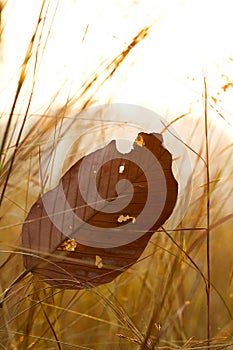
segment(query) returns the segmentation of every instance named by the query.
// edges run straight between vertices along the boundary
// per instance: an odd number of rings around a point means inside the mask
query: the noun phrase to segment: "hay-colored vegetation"
[[[0,289],[2,302],[0,312],[0,348],[16,350],[31,349],[95,349],[139,349],[233,349],[233,214],[233,183],[232,140],[217,128],[214,121],[220,119],[226,128],[232,128],[224,119],[224,115],[213,109],[215,97],[210,95],[203,81],[204,100],[197,102],[203,111],[193,119],[192,111],[181,118],[173,118],[173,127],[187,129],[185,141],[193,163],[193,177],[191,201],[182,222],[172,232],[162,228],[155,233],[137,264],[109,284],[88,290],[64,291],[52,288],[29,273],[24,275],[22,255],[31,253],[21,251],[21,232],[23,223],[32,205],[41,194],[40,173],[41,152],[48,139],[57,132],[64,121],[72,115],[71,111],[77,103],[84,109],[96,103],[96,96],[103,87],[120,72],[128,56],[150,33],[150,25],[134,33],[118,54],[93,69],[93,74],[86,78],[75,96],[68,96],[66,103],[58,108],[54,106],[56,95],[43,112],[35,113],[30,107],[36,91],[37,75],[52,25],[52,19],[47,23],[50,1],[43,1],[21,68],[15,83],[15,89],[9,108],[0,112],[1,133],[0,194],[1,201],[0,218]],[[0,19],[4,13],[4,2],[0,2]],[[0,21],[0,37],[4,32],[4,22]],[[224,91],[231,88],[230,84]]]

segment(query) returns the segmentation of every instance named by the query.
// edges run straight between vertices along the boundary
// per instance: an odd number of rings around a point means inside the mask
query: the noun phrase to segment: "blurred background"
[[[0,288],[3,302],[0,324],[0,344],[2,349],[110,349],[176,349],[233,347],[233,269],[233,158],[232,154],[233,138],[233,49],[232,45],[233,27],[231,1],[154,1],[150,0],[138,1],[74,1],[51,1],[7,0],[0,2],[0,120],[1,153],[0,267]],[[166,232],[160,230],[154,234],[138,263],[111,283],[90,290],[64,291],[52,288],[29,273],[18,280],[6,296],[5,291],[24,271],[21,247],[22,225],[31,207],[42,192],[39,167],[44,145],[57,133],[63,122],[75,118],[78,110],[113,102],[130,103],[151,109],[166,119],[179,134],[188,152],[193,168],[193,178],[186,190],[191,199],[185,215],[179,225]],[[210,284],[206,281],[210,273]]]

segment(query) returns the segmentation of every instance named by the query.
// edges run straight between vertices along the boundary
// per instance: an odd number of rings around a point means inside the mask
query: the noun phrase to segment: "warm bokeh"
[[[3,349],[110,349],[155,349],[161,347],[171,349],[205,348],[209,329],[209,344],[214,348],[224,346],[233,347],[233,287],[232,279],[233,257],[233,151],[233,51],[232,46],[233,26],[231,1],[162,1],[80,0],[55,1],[8,0],[0,2],[0,133],[1,154],[0,264],[0,291],[5,299],[0,314],[0,344]],[[72,118],[77,118],[78,110],[113,102],[130,103],[149,108],[167,120],[180,136],[192,163],[193,177],[185,188],[184,196],[191,196],[190,204],[180,201],[180,210],[186,212],[178,227],[166,227],[167,231],[160,230],[154,234],[140,260],[126,272],[109,284],[88,290],[75,291],[62,291],[54,289],[31,274],[22,275],[24,270],[21,247],[22,225],[32,205],[44,191],[40,178],[40,163],[49,141],[55,150],[60,129],[66,121],[70,126],[63,136],[65,145],[69,145],[69,135],[79,129],[78,123],[72,128]],[[63,166],[67,169],[83,152],[74,143],[73,153]],[[49,173],[49,180],[59,181],[54,163],[53,173]],[[206,290],[210,287],[210,302],[208,306]],[[6,292],[17,277],[17,282]],[[96,139],[92,138],[90,142],[95,145]],[[61,156],[66,150],[60,148]],[[209,271],[210,283],[206,280]]]

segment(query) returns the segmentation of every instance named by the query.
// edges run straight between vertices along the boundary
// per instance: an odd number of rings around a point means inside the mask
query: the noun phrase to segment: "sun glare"
[[[231,16],[231,1],[218,2],[206,1],[170,1],[160,2],[148,1],[141,4],[128,1],[123,7],[120,1],[111,2],[104,0],[100,2],[87,1],[82,3],[70,0],[66,2],[50,2],[48,8],[40,46],[41,64],[37,77],[36,93],[33,102],[36,109],[44,105],[59,91],[58,105],[62,105],[69,95],[74,94],[88,75],[94,71],[103,60],[115,57],[126,44],[129,38],[134,36],[139,28],[144,25],[151,25],[150,35],[145,40],[131,55],[124,70],[111,83],[111,89],[103,89],[98,97],[106,100],[110,99],[147,104],[159,110],[163,114],[169,112],[175,114],[186,111],[189,104],[202,95],[203,74],[206,74],[208,85],[211,93],[221,90],[222,79],[221,75],[229,64],[229,59],[233,56],[231,43],[233,35],[233,26]],[[9,86],[14,86],[29,42],[36,24],[40,7],[40,2],[35,3],[31,1],[25,0],[20,2],[8,1],[6,6],[5,17],[6,26],[3,38],[1,70],[1,92],[4,97],[1,101],[2,112],[11,102],[13,91]],[[226,97],[228,111],[231,99]]]

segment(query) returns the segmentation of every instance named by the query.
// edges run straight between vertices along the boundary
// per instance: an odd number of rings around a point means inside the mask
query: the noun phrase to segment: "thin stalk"
[[[207,301],[207,330],[208,348],[210,344],[211,332],[211,323],[210,325],[211,317],[211,307],[210,303],[211,299],[211,277],[210,254],[210,249],[211,251],[210,242],[210,182],[209,159],[209,155],[208,122],[208,105],[207,107],[208,101],[207,90],[206,79],[204,75],[204,110],[205,132],[205,140],[206,162],[206,212],[207,210],[206,223],[207,227],[206,228],[207,232],[206,239],[206,248],[207,270],[207,285],[206,289]]]
[[[0,163],[3,154],[5,158],[6,151],[4,150],[7,140],[15,110],[19,97],[20,93],[25,81],[28,67],[30,59],[32,55],[37,32],[40,24],[43,10],[45,4],[45,0],[44,0],[41,7],[36,28],[31,38],[22,66],[21,72],[18,83],[14,99],[3,137],[3,140],[0,147]],[[34,87],[35,83],[35,79],[33,82],[33,87],[29,99],[26,112],[16,141],[14,152],[11,158],[10,164],[0,197],[0,205],[2,203],[7,186],[14,163],[16,154],[19,146],[21,137],[26,121],[33,94]],[[35,73],[36,66],[34,69],[34,75]],[[2,166],[4,162],[4,158],[2,164]]]

